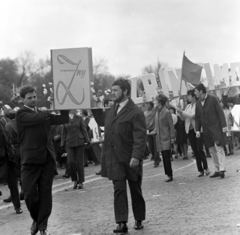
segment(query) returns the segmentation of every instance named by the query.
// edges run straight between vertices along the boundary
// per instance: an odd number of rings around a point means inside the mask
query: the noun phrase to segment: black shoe
[[[173,181],[173,177],[169,177],[169,178],[165,180],[165,182],[169,182]]]
[[[20,206],[19,208],[15,208],[16,214],[22,214],[23,212]]]
[[[220,177],[223,178],[225,177],[225,175],[224,171],[220,171],[219,174]]]
[[[155,164],[154,163],[154,168],[158,167],[159,165],[159,163]]]
[[[38,231],[37,224],[34,220],[31,226],[30,231],[31,235],[34,235],[38,233]]]
[[[214,174],[209,177],[212,178],[219,177],[220,176],[219,172],[214,172]]]
[[[21,190],[20,195],[20,200],[24,200],[24,194]]]
[[[199,177],[203,177],[204,176],[204,172],[199,172],[201,173],[197,176]]]
[[[73,189],[77,189],[78,185],[77,181],[75,181],[73,187]]]
[[[2,196],[2,192],[0,190],[0,196]]]
[[[40,233],[42,235],[50,235],[50,233],[46,230],[41,230]]]
[[[143,229],[145,227],[142,225],[142,221],[135,221],[134,229],[137,230]]]
[[[98,175],[101,175],[101,171],[100,171],[94,174]]]
[[[128,228],[126,224],[124,223],[119,223],[116,229],[113,230],[113,233],[128,233]]]
[[[11,196],[9,196],[9,197],[3,200],[3,202],[8,203],[12,202]]]
[[[88,164],[85,164],[84,167],[88,167]]]
[[[79,184],[78,185],[78,189],[83,189],[83,185],[81,183]]]

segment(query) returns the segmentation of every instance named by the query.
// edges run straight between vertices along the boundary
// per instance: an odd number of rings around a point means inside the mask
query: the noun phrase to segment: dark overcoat
[[[69,118],[69,122],[67,124],[63,125],[61,136],[61,146],[72,147],[76,147],[85,145],[85,143],[90,143],[90,140],[85,126],[83,121],[82,117],[74,115],[73,119]]]
[[[216,97],[211,95],[209,95],[208,93],[203,106],[200,100],[197,101],[196,106],[195,119],[196,127],[196,131],[201,131],[201,127],[203,131],[203,139],[207,148],[214,146],[214,142],[215,144],[223,146],[227,144],[226,139],[226,134],[222,132],[222,128],[226,127],[227,126],[225,116],[223,110],[220,105],[219,102]]]
[[[56,158],[52,141],[51,129],[51,125],[59,125],[64,124],[68,122],[68,110],[61,111],[61,115],[53,115],[48,112],[40,111],[36,112],[26,107],[23,107],[17,111],[16,116],[16,120],[19,139],[20,143],[20,147],[21,163],[22,165],[27,164],[43,164],[46,162],[48,151],[55,161]]]
[[[120,180],[127,179],[135,181],[139,179],[139,176],[142,176],[142,164],[144,156],[146,144],[146,124],[145,117],[142,111],[135,105],[130,98],[126,105],[121,109],[119,113],[115,116],[114,112],[115,106],[113,106],[109,109],[104,112],[100,109],[92,110],[93,115],[95,119],[99,126],[105,126],[105,134],[102,157],[102,166],[101,171],[103,177],[107,177],[111,180]],[[130,168],[129,164],[132,158],[140,159],[140,164],[135,168]]]

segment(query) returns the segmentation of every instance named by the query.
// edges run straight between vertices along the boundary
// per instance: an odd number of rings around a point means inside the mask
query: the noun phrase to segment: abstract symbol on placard
[[[69,64],[70,64],[77,67],[73,70],[61,70],[61,72],[73,72],[70,82],[67,87],[67,85],[64,82],[60,81],[58,83],[56,87],[56,98],[60,105],[63,105],[65,102],[68,95],[72,102],[78,105],[82,104],[85,98],[85,92],[83,87],[82,90],[83,96],[81,100],[82,101],[78,101],[71,92],[70,90],[73,82],[77,75],[81,75],[82,71],[79,68],[81,61],[81,60],[77,63],[74,62],[67,58],[66,56],[62,55],[58,55],[57,59],[60,64],[64,64],[64,61]],[[59,95],[60,85],[64,88],[65,92],[65,93],[61,101],[60,102]],[[85,76],[85,71],[84,74]]]

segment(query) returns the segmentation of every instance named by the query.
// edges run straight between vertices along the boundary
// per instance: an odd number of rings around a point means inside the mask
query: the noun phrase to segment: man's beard
[[[115,99],[115,103],[121,103],[121,102],[124,98],[124,96],[123,91],[121,95],[121,96]]]

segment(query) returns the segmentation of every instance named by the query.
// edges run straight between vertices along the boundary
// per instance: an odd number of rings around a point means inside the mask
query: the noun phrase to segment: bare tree
[[[101,57],[97,57],[99,58],[95,58],[93,64],[93,74],[95,78],[98,78],[99,75],[108,74],[107,60]]]
[[[17,84],[17,87],[20,87],[24,81],[31,79],[31,78],[37,74],[44,74],[50,70],[50,61],[48,58],[45,60],[41,59],[37,62],[35,62],[35,56],[33,52],[29,51],[25,51],[24,53],[20,55],[21,56],[16,59],[16,64],[18,65],[18,69],[19,71],[20,77]]]

